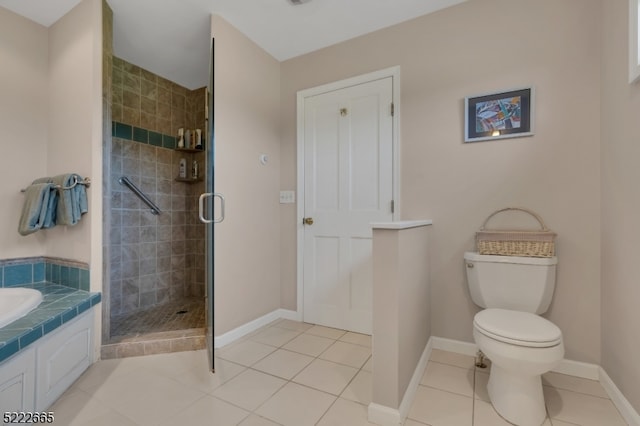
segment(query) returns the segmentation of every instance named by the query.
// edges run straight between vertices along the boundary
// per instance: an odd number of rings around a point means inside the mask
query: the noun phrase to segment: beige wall
[[[84,0],[49,28],[48,121],[49,133],[47,167],[47,174],[51,175],[72,172],[92,178],[93,186],[88,190],[89,212],[75,227],[55,227],[47,231],[47,254],[91,263],[99,259],[92,259],[92,238],[95,238],[96,250],[101,253],[101,225],[102,212],[100,192],[102,177],[101,159],[102,129],[102,78],[101,0]],[[100,266],[91,277],[102,275]]]
[[[295,95],[298,90],[396,65],[401,66],[401,205],[403,219],[432,219],[432,335],[472,342],[472,318],[477,309],[469,298],[463,265],[463,251],[472,249],[474,233],[493,210],[510,205],[525,206],[537,211],[558,234],[558,281],[554,301],[548,315],[564,332],[567,359],[598,363],[600,359],[600,172],[599,151],[600,129],[599,87],[600,77],[600,2],[596,0],[517,2],[506,0],[471,0],[466,3],[281,63],[281,88],[283,135],[281,150],[281,187],[294,189],[296,177],[296,151]],[[463,145],[463,100],[465,96],[520,87],[533,84],[536,90],[536,125],[534,137]],[[282,239],[282,307],[295,310],[296,296],[295,247],[296,217],[295,208],[284,204],[281,209]]]
[[[404,398],[408,387],[431,335],[430,295],[429,274],[430,267],[429,236],[430,226],[421,226],[404,229],[395,229],[373,228],[373,308],[374,312],[373,325],[373,368],[372,403],[398,410]]]
[[[640,253],[637,238],[640,233],[638,214],[640,210],[640,194],[638,190],[640,179],[640,169],[637,161],[640,156],[640,144],[638,138],[640,123],[637,116],[640,109],[640,83],[627,84],[627,32],[628,2],[624,0],[602,2],[603,25],[602,30],[602,138],[602,282],[602,366],[635,409],[640,413],[640,367],[637,361],[637,355],[640,351],[640,340],[638,336],[640,289],[637,266]]]
[[[0,252],[0,258],[46,255],[61,257],[87,262],[91,261],[91,226],[95,223],[97,233],[101,217],[96,218],[95,210],[100,211],[89,193],[91,213],[74,228],[59,227],[22,237],[16,231],[24,196],[19,191],[36,178],[71,171],[94,177],[94,185],[101,185],[100,170],[95,170],[94,176],[96,147],[99,161],[101,122],[100,112],[101,80],[100,63],[101,47],[100,2],[96,0],[85,0],[49,29],[0,8],[0,52],[4,59],[0,72],[0,126],[3,130],[0,139],[4,153],[0,159],[0,169],[3,177],[0,181],[0,193],[5,201],[0,208],[0,224],[3,242]]]
[[[0,246],[0,259],[45,255],[44,234],[35,233],[25,237],[18,234],[17,229],[24,199],[24,195],[20,191],[36,178],[45,174],[47,165],[47,117],[48,111],[47,98],[48,48],[47,29],[42,26],[0,7],[0,91],[0,148],[3,152],[0,156],[0,235],[2,242]]]
[[[219,335],[280,308],[279,166],[280,121],[279,112],[279,63],[220,17],[212,16],[212,33],[215,38],[214,124],[215,128],[215,190],[227,195],[226,220],[215,227],[215,288],[216,314],[215,334]],[[260,165],[259,156],[263,153],[270,157],[266,166]]]

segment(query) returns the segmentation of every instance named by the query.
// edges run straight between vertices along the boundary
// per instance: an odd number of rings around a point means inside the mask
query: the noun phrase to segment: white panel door
[[[305,218],[313,219],[313,223],[304,225],[303,295],[304,307],[304,321],[347,330],[370,334],[372,326],[372,237],[371,222],[392,221],[393,166],[392,76],[305,98],[304,105],[304,202]]]

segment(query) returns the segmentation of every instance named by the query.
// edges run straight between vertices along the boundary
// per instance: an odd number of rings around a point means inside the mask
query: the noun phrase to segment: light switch
[[[280,203],[283,204],[290,204],[295,203],[295,191],[280,191]]]

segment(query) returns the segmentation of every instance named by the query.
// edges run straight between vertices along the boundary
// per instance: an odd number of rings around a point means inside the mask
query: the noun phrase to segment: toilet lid
[[[531,313],[501,309],[486,309],[477,313],[474,318],[474,326],[480,332],[496,340],[521,346],[532,347],[549,347],[554,346],[560,343],[562,339],[562,334],[560,329],[553,323],[537,315]]]

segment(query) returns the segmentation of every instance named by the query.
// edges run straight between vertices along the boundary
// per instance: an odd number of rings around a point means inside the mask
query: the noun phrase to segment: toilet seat
[[[502,342],[520,346],[536,348],[552,347],[561,343],[562,339],[562,334],[560,329],[553,323],[539,316],[532,313],[502,309],[486,309],[477,313],[474,318],[474,327],[481,333],[491,338]]]

